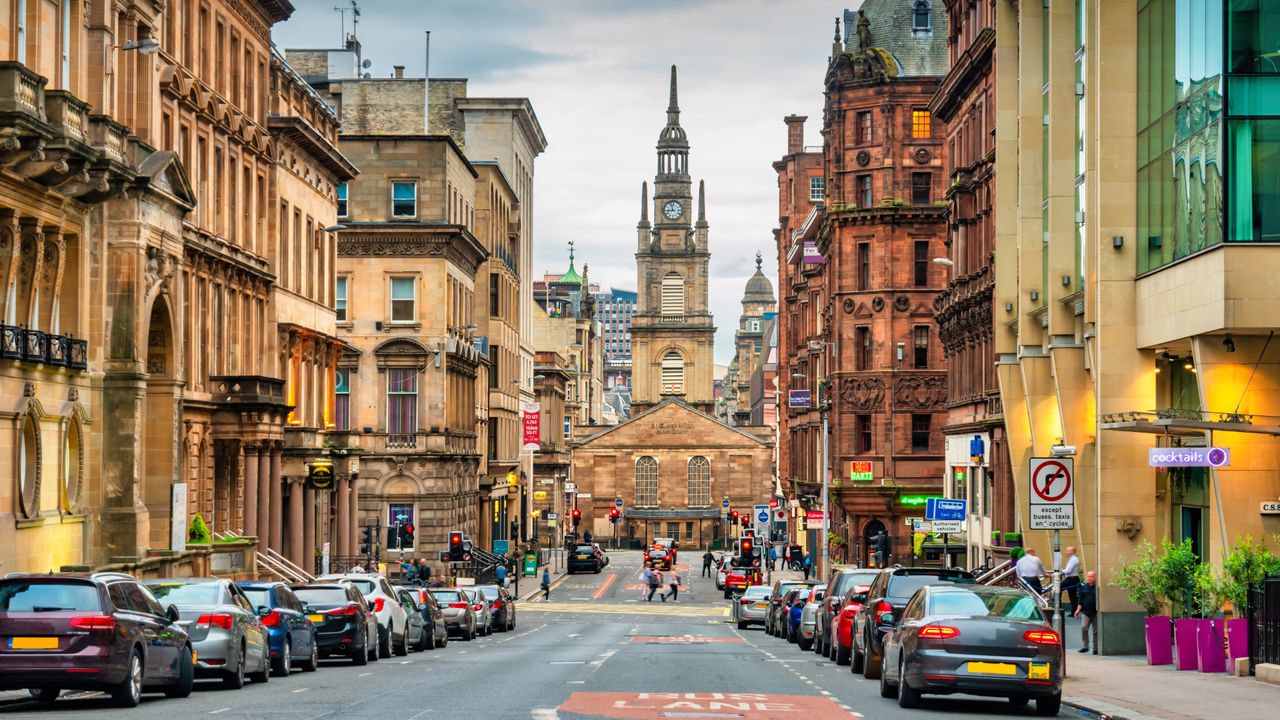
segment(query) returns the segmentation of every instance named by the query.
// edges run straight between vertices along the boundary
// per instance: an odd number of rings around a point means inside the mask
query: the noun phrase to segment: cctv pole
[[[820,538],[821,558],[817,577],[824,577],[827,569],[828,556],[829,498],[829,447],[828,432],[829,434],[827,405],[824,403],[821,415],[822,419],[822,522]]]

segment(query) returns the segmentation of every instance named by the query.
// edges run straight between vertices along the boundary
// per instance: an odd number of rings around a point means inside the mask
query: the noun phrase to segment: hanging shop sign
[[[318,490],[328,491],[333,489],[334,479],[333,465],[331,461],[314,461],[308,464],[307,485],[313,489]]]
[[[1179,447],[1175,448],[1148,448],[1148,463],[1150,467],[1162,468],[1177,467],[1222,467],[1230,465],[1230,449],[1223,447]]]

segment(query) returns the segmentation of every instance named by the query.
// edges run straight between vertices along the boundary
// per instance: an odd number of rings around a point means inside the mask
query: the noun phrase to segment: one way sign
[[[1073,458],[1031,458],[1030,463],[1030,510],[1031,530],[1068,530],[1074,528],[1074,477]]]

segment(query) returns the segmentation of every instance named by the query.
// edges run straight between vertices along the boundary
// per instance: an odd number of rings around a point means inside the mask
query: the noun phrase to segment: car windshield
[[[443,603],[456,602],[464,599],[458,591],[450,590],[436,590],[431,593],[436,600]]]
[[[483,594],[486,599],[494,600],[500,597],[498,586],[480,586],[476,589]]]
[[[241,589],[248,598],[254,607],[266,606],[270,606],[270,590],[265,588],[242,588]]]
[[[319,588],[295,588],[294,592],[300,600],[312,605],[327,604],[339,604],[348,602],[348,597],[345,589],[334,587],[321,587]]]
[[[834,594],[843,595],[848,593],[850,589],[856,586],[870,585],[876,577],[877,571],[865,572],[849,572],[841,573],[837,578]]]
[[[958,576],[943,576],[932,574],[907,574],[893,577],[889,584],[887,594],[889,598],[904,601],[912,596],[917,589],[926,585],[947,584],[972,584],[972,580]]]
[[[11,612],[99,611],[102,609],[97,589],[93,584],[77,582],[30,582],[22,580],[10,580],[0,582],[0,611]]]
[[[1033,598],[1028,595],[1016,593],[978,593],[964,590],[958,591],[948,591],[930,595],[927,607],[927,614],[960,617],[993,617],[1020,620],[1045,621],[1044,617]]]
[[[147,583],[146,586],[156,598],[165,604],[186,605],[211,605],[218,604],[222,598],[218,583],[206,582],[201,583],[159,582],[157,583]]]
[[[577,545],[575,552],[580,553],[593,553],[595,549],[592,545]]]
[[[765,586],[750,586],[743,594],[743,598],[758,599],[756,598],[762,599],[768,596],[769,592],[768,588]]]
[[[352,585],[364,595],[367,595],[375,591],[376,585],[373,581],[357,579],[345,579],[342,581]]]

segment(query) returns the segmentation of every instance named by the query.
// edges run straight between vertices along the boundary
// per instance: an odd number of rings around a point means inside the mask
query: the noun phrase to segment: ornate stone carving
[[[869,164],[871,157],[869,152],[865,150],[859,150],[856,155],[856,161],[859,167],[865,167]]]
[[[865,412],[879,409],[883,407],[885,388],[883,381],[879,378],[873,377],[869,378],[845,378],[840,389],[840,399],[846,407],[858,411]]]
[[[917,164],[927,164],[932,158],[932,154],[928,148],[920,147],[915,150],[913,154],[913,158]]]
[[[905,312],[910,309],[910,299],[906,296],[901,295],[894,298],[894,307],[897,312]]]
[[[147,258],[145,272],[145,279],[146,295],[151,295],[153,290],[158,286],[163,290],[167,290],[178,263],[173,257],[159,248],[147,247],[146,252]]]
[[[854,310],[855,306],[855,302],[850,298],[845,298],[842,303],[842,307],[843,311],[847,314],[851,314]]]
[[[879,313],[884,309],[885,303],[884,299],[881,297],[875,297],[872,301],[872,308],[875,312]]]
[[[31,382],[24,382],[23,387],[23,396],[28,398],[35,397],[36,393],[36,388],[35,383]]]
[[[943,376],[905,376],[898,379],[894,388],[894,402],[899,409],[930,410],[943,407],[946,400],[946,382]]]

